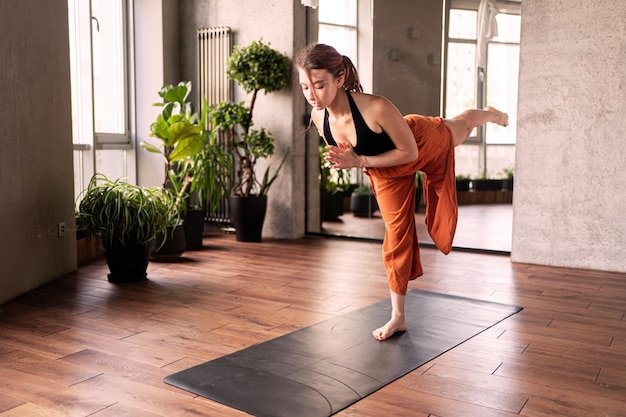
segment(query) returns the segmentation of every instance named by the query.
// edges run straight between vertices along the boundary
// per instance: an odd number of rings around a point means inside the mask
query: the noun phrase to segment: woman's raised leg
[[[466,110],[461,114],[450,119],[445,119],[445,123],[451,131],[454,139],[454,145],[457,146],[461,144],[471,133],[473,129],[489,122],[504,126],[508,126],[508,114],[500,111],[492,107],[488,106],[483,110],[477,109]]]

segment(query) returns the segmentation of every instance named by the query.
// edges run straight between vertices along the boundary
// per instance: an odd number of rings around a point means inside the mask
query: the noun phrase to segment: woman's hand
[[[328,145],[326,149],[328,150],[324,153],[324,159],[332,164],[331,167],[340,169],[357,168],[361,168],[365,167],[365,158],[356,154],[350,144],[340,142],[337,146]]]

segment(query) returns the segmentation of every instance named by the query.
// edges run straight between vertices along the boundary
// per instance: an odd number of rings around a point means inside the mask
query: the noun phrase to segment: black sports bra
[[[395,145],[387,133],[383,131],[379,133],[374,132],[369,128],[364,120],[349,91],[345,90],[349,101],[356,132],[357,142],[353,149],[357,155],[372,156],[381,154],[390,150],[395,149]],[[328,111],[325,109],[324,120],[324,136],[328,144],[336,146],[337,144],[332,135],[328,119]]]

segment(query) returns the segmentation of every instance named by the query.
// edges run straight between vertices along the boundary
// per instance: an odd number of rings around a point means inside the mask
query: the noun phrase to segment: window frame
[[[136,167],[133,140],[136,134],[135,84],[134,41],[134,0],[120,0],[122,13],[121,18],[122,41],[121,60],[123,64],[123,92],[121,101],[124,133],[99,132],[95,128],[94,72],[93,43],[94,18],[91,1],[77,0],[68,0],[68,19],[70,42],[73,120],[74,188],[75,198],[79,198],[92,177],[97,172],[126,178],[130,182],[136,182]]]
[[[96,149],[132,149],[132,128],[133,124],[132,97],[132,52],[132,30],[131,29],[133,0],[120,0],[122,8],[122,20],[121,24],[122,32],[122,44],[121,59],[123,67],[123,97],[121,105],[123,106],[122,114],[124,118],[123,124],[124,128],[124,133],[113,133],[95,130],[96,111],[95,102],[95,87],[92,88],[94,96],[94,127],[95,145]],[[93,47],[93,34],[91,46]],[[112,0],[102,0],[107,2]],[[93,51],[92,53],[92,63],[93,61]]]
[[[476,34],[476,39],[454,38],[449,36],[450,18],[450,14],[451,10],[461,10],[478,11],[480,0],[452,0],[446,11],[444,42],[445,68],[441,70],[445,80],[443,84],[441,111],[447,117],[451,117],[446,113],[447,105],[448,77],[447,72],[449,60],[448,52],[450,44],[471,44],[475,46],[475,54],[478,54],[478,37]],[[484,73],[480,73],[477,67],[475,73],[474,96],[474,107],[478,107],[486,101],[487,93],[487,87],[489,75],[487,69],[489,65],[489,46],[494,44],[507,45],[517,45],[519,49],[520,42],[503,41],[491,39],[487,41],[485,56],[486,63]],[[464,144],[472,145],[491,146],[514,146],[517,142],[487,142],[486,131],[485,126],[475,130],[464,142]],[[521,3],[513,3],[509,1],[505,1],[497,0],[496,6],[499,10],[499,14],[521,15]]]

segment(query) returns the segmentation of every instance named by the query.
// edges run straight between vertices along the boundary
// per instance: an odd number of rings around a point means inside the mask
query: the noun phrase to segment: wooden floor
[[[165,384],[161,379],[172,373],[389,297],[378,243],[313,237],[293,241],[267,240],[261,243],[238,243],[232,234],[206,235],[203,250],[187,252],[178,263],[151,263],[148,270],[149,280],[138,284],[112,285],[106,281],[107,268],[102,259],[81,267],[78,272],[57,280],[3,305],[0,317],[0,416],[131,417],[241,416],[245,414]],[[338,413],[339,417],[440,416],[482,417],[497,416],[626,416],[626,274],[586,271],[511,263],[507,256],[456,251],[446,256],[431,249],[422,249],[425,274],[410,287],[523,306],[524,310]]]

